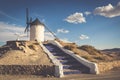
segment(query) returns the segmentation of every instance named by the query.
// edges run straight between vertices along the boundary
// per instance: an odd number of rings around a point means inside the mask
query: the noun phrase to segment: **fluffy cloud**
[[[87,16],[91,14],[91,12],[87,11],[83,13]]]
[[[89,39],[90,38],[86,35],[81,34],[80,37],[81,40]]]
[[[16,40],[17,36],[16,34],[15,36],[15,33],[19,33],[20,34],[18,35],[23,34],[24,30],[24,27],[20,27],[20,26],[13,25],[2,22],[0,22],[0,41],[14,40]],[[27,39],[25,37],[21,39]]]
[[[66,22],[67,20],[67,22],[76,24],[81,23],[85,23],[86,21],[84,15],[83,17],[83,13],[79,13],[77,12],[73,14],[72,14],[65,19]]]
[[[57,33],[69,33],[69,30],[61,29],[57,29]]]
[[[119,3],[115,6],[114,6],[111,4],[105,5],[107,6],[98,7],[94,10],[94,14],[99,15],[110,18],[118,16],[120,16],[120,2],[117,2]]]

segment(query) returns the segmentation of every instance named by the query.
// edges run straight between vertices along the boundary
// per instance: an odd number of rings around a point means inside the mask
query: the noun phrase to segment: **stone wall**
[[[16,74],[20,74],[25,75],[23,74],[30,75],[36,75],[49,76],[47,75],[51,76],[54,76],[55,71],[55,67],[54,66],[44,65],[0,65],[0,74],[9,74],[13,75]]]
[[[105,72],[114,68],[119,67],[120,67],[120,60],[117,61],[105,62],[96,63],[98,64],[98,68],[100,73]]]

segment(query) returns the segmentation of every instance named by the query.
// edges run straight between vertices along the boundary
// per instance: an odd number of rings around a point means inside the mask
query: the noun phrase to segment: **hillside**
[[[77,54],[82,57],[90,61],[95,62],[104,62],[116,60],[120,59],[120,55],[119,58],[114,56],[109,55],[108,53],[104,51],[104,52],[95,48],[95,47],[89,45],[85,45],[79,46],[77,44],[73,43],[66,43],[62,41],[58,40],[57,39],[58,43],[59,41],[60,43],[64,48],[72,51],[76,54]],[[115,53],[114,55],[116,55]]]
[[[111,49],[107,49],[101,50],[102,52],[110,56],[115,58],[120,59],[120,48],[115,48]]]
[[[21,65],[36,65],[41,64],[48,65],[52,65],[51,61],[50,60],[46,54],[47,53],[44,53],[42,49],[37,42],[33,41],[13,41],[13,42],[1,47],[0,48],[0,65],[10,65],[14,64]]]
[[[106,49],[102,50],[103,52],[112,53],[119,53],[120,55],[120,48],[115,48],[111,49]]]

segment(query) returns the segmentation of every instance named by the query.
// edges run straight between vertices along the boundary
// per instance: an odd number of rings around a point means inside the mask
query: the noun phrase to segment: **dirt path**
[[[114,70],[104,73],[97,75],[90,74],[86,74],[72,75],[66,76],[63,78],[53,78],[55,77],[51,78],[46,78],[41,76],[29,75],[0,75],[0,80],[120,80],[120,68],[115,70]]]

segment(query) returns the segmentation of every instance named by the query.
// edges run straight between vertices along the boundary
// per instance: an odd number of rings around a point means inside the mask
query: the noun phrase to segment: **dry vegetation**
[[[44,53],[42,49],[37,42],[33,41],[30,42],[30,41],[27,42],[21,41],[17,42],[14,42],[14,46],[13,43],[8,45],[3,45],[5,46],[0,47],[0,65],[11,65],[15,64],[22,65],[34,65],[38,64],[36,65],[41,64],[48,65],[52,65],[51,61],[50,60],[46,54]]]
[[[66,43],[62,41],[58,40],[57,41],[66,49],[68,49],[72,51],[76,54],[77,54],[82,57],[90,61],[95,62],[104,62],[111,61],[119,59],[118,58],[111,56],[102,52],[103,51],[98,50],[93,47],[89,45],[87,45],[79,46],[74,43]]]

